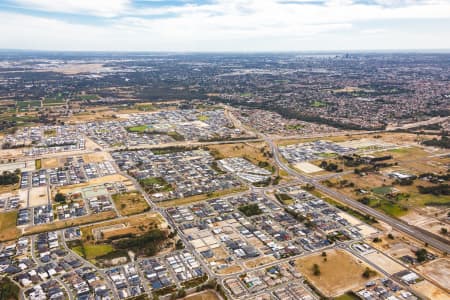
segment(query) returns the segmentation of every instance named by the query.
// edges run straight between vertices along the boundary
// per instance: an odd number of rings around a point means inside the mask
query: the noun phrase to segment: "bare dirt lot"
[[[416,291],[422,295],[423,295],[429,299],[436,300],[449,300],[450,298],[447,292],[441,289],[434,285],[430,282],[426,280],[424,280],[412,286],[412,289]]]
[[[10,212],[0,213],[0,241],[4,241],[16,239],[19,235],[19,231],[16,226],[17,216],[17,211],[12,211]]]
[[[85,154],[82,156],[84,161],[87,163],[91,163],[102,162],[108,160],[112,160],[112,159],[111,155],[107,152],[95,152],[91,153]]]
[[[446,258],[441,258],[443,259],[438,259],[425,264],[418,267],[418,268],[424,275],[437,282],[440,286],[444,288],[448,291],[450,291],[450,259]]]
[[[264,256],[262,257],[261,257],[251,260],[245,262],[245,267],[250,268],[252,268],[270,263],[276,260],[275,257],[271,256]]]
[[[49,198],[48,191],[46,186],[42,186],[44,187],[39,187],[31,188],[29,192],[29,203],[31,207],[36,206],[43,205],[47,205],[49,200]]]
[[[366,258],[374,264],[378,266],[390,274],[394,274],[401,271],[405,269],[403,266],[382,254],[380,253],[374,252],[365,256]]]
[[[89,186],[101,185],[107,183],[119,182],[123,182],[127,187],[131,185],[132,186],[133,185],[129,179],[122,175],[118,174],[113,174],[115,175],[110,175],[93,179],[88,181],[87,183],[83,183],[74,185],[70,185],[62,187],[58,189],[61,193],[65,194],[69,193],[75,189],[76,189]]]
[[[212,145],[208,146],[212,154],[218,159],[230,157],[242,157],[247,159],[257,165],[260,162],[270,162],[270,158],[264,155],[264,153],[270,151],[270,150],[267,144],[263,142],[258,142],[254,143],[250,143],[228,144]]]
[[[114,202],[116,207],[119,211],[121,215],[130,215],[140,213],[145,211],[149,209],[149,206],[147,202],[144,198],[142,194],[137,192],[131,192],[118,194],[113,195],[112,198]]]
[[[50,158],[46,158],[42,159],[42,168],[46,169],[49,168],[56,168],[61,166],[60,160],[58,158],[54,157]]]
[[[208,290],[206,291],[205,291],[188,296],[182,299],[189,300],[220,300],[221,298],[213,291]]]
[[[441,234],[441,229],[445,227],[449,233],[450,231],[450,225],[444,221],[428,215],[423,210],[419,211],[420,210],[412,211],[405,216],[400,218],[410,224],[426,230],[434,233],[443,237],[446,237]]]
[[[308,162],[300,162],[302,163],[297,163],[293,166],[301,171],[308,174],[313,173],[315,173],[323,171],[323,169],[315,165]]]
[[[49,231],[86,224],[92,223],[114,218],[116,217],[116,213],[112,211],[105,211],[107,212],[102,212],[92,215],[88,215],[76,218],[65,220],[59,220],[52,223],[39,225],[35,226],[30,226],[25,229],[26,234],[31,234]]]
[[[305,275],[305,277],[327,297],[335,297],[341,295],[350,290],[357,289],[363,287],[365,283],[368,279],[364,278],[362,275],[367,266],[349,253],[342,250],[329,250],[326,257],[322,257],[320,253],[314,254],[301,258],[296,261],[296,270]],[[314,275],[313,270],[314,263],[318,265],[320,269],[320,275],[318,276]]]
[[[216,271],[217,274],[223,275],[227,275],[242,271],[242,268],[240,266],[236,265],[228,267],[227,267]]]

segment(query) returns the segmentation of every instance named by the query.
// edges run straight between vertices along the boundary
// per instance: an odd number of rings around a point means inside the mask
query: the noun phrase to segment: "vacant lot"
[[[112,159],[111,155],[107,152],[95,152],[91,153],[85,154],[82,156],[84,161],[87,163],[102,162],[108,160],[112,160]]]
[[[300,162],[302,163],[297,163],[293,166],[301,171],[308,174],[313,173],[319,172],[323,171],[323,169],[311,163],[307,162]]]
[[[33,206],[46,205],[49,203],[49,199],[47,187],[43,186],[44,187],[39,187],[31,188],[29,192],[29,202],[30,206]]]
[[[148,213],[142,214],[132,216],[125,218],[108,221],[98,224],[85,226],[81,228],[83,235],[83,242],[88,244],[92,243],[93,244],[96,239],[101,239],[100,232],[103,231],[107,232],[107,228],[112,228],[111,235],[116,234],[120,231],[120,233],[127,233],[122,229],[118,229],[117,225],[121,225],[120,228],[124,228],[133,233],[139,232],[143,233],[151,229],[160,228],[166,228],[167,224],[160,214],[152,212]]]
[[[245,262],[245,266],[248,268],[254,268],[258,266],[264,265],[275,261],[276,260],[274,256],[265,256],[261,257],[251,260]]]
[[[405,269],[403,266],[391,259],[382,254],[377,252],[373,252],[365,256],[369,261],[378,266],[387,272],[392,275],[393,274],[397,273]]]
[[[423,295],[428,298],[426,299],[439,300],[448,300],[449,298],[448,293],[445,291],[432,284],[432,283],[427,280],[424,280],[412,286],[412,289],[416,291],[422,295]]]
[[[212,155],[217,159],[221,159],[231,157],[242,157],[247,159],[253,163],[257,165],[261,162],[269,163],[271,166],[271,160],[269,155],[267,154],[271,152],[267,144],[263,142],[259,142],[255,143],[245,143],[231,144],[211,145],[207,147],[210,149]]]
[[[140,213],[145,211],[149,209],[149,206],[147,202],[144,198],[142,194],[138,192],[130,192],[126,193],[117,194],[113,195],[112,198],[116,207],[119,211],[121,215],[130,215]]]
[[[19,231],[16,226],[17,216],[17,211],[10,211],[12,212],[0,213],[0,241],[5,241],[15,239],[19,236]]]
[[[150,255],[154,255],[160,250],[160,246],[164,248],[168,247],[173,248],[174,241],[166,238],[167,225],[160,214],[155,213],[142,214],[81,227],[82,235],[82,240],[70,244],[72,250],[99,266],[104,267],[113,264],[113,260],[119,258],[123,259],[127,257],[127,251],[131,250],[135,253],[143,253]],[[124,246],[123,243],[129,243]]]
[[[213,291],[207,290],[209,291],[205,291],[188,296],[182,299],[189,300],[220,300],[219,296]]]
[[[426,276],[435,281],[441,286],[446,289],[450,291],[450,260],[446,258],[435,260],[418,267],[422,272]]]
[[[46,168],[44,169],[51,168],[56,168],[62,166],[58,158],[45,158],[43,159],[42,160],[42,168]]]
[[[88,260],[91,260],[96,258],[97,257],[106,255],[111,252],[115,250],[114,249],[111,244],[103,244],[99,245],[88,245],[84,246],[80,245],[74,247],[71,249],[81,256]]]
[[[60,193],[67,194],[71,192],[75,189],[83,187],[99,185],[107,183],[120,182],[124,183],[127,186],[129,186],[131,182],[129,179],[122,175],[118,174],[113,174],[115,175],[110,175],[102,177],[95,178],[85,183],[84,183],[73,185],[64,186],[59,189]]]
[[[242,271],[242,267],[241,267],[237,265],[233,265],[231,266],[217,270],[215,273],[222,275],[227,275],[235,273]]]
[[[52,223],[39,225],[35,226],[30,226],[25,229],[25,234],[33,234],[43,232],[56,230],[69,227],[77,226],[110,219],[116,217],[116,213],[113,211],[105,211],[107,212],[102,212],[92,215],[88,215],[76,218],[65,220],[56,221]]]
[[[296,270],[305,275],[305,277],[327,297],[335,297],[343,294],[347,291],[363,287],[367,279],[362,276],[367,266],[346,252],[341,250],[330,250],[326,252],[327,256],[323,258],[320,253],[301,258],[296,261]],[[313,268],[313,264],[317,264],[320,270],[320,275],[314,275]]]

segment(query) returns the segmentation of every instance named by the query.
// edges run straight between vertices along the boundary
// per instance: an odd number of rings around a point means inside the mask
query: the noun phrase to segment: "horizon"
[[[32,52],[41,53],[82,53],[86,54],[91,53],[131,54],[172,54],[176,55],[181,54],[240,54],[244,55],[261,54],[376,54],[378,53],[389,54],[450,54],[450,48],[424,49],[358,49],[336,50],[331,49],[329,50],[296,50],[274,51],[192,51],[188,50],[182,51],[161,50],[157,51],[151,50],[57,50],[35,49],[16,49],[0,48],[0,53],[10,52],[13,53],[34,53]]]

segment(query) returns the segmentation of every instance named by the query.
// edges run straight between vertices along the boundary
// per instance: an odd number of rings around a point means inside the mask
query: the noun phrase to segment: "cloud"
[[[12,2],[23,8],[38,10],[49,12],[54,12],[74,14],[83,14],[104,17],[114,17],[119,15],[131,7],[132,1],[130,0],[13,0]]]
[[[119,0],[93,0],[89,3],[83,0],[73,1],[72,6],[57,4],[61,1],[39,0],[14,0],[17,2],[33,4],[42,9],[103,16],[105,21],[96,25],[64,21],[62,18],[39,17],[26,14],[20,10],[15,13],[0,12],[2,21],[0,47],[7,48],[29,48],[79,50],[112,50],[231,51],[265,51],[298,50],[375,47],[380,48],[392,48],[415,45],[419,48],[424,47],[450,47],[449,35],[450,15],[450,2],[435,0],[414,1],[410,0],[393,0],[397,2],[408,2],[408,5],[385,6],[381,2],[388,0],[377,0],[380,4],[367,4],[354,0],[327,0],[320,4],[306,0],[216,0],[199,4],[188,2],[180,5],[150,6],[137,9],[131,1]],[[413,19],[415,24],[432,24],[434,19],[448,26],[435,25],[428,35],[416,33],[421,26],[402,26],[403,23]],[[364,33],[378,40],[367,40]],[[111,5],[107,8],[103,6],[106,2]],[[425,40],[433,41],[427,44]]]

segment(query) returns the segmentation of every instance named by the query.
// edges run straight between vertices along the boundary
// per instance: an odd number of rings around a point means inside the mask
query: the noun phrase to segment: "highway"
[[[276,145],[270,137],[265,137],[266,142],[270,145],[273,155],[274,160],[278,166],[292,176],[299,179],[304,182],[314,186],[319,191],[359,211],[372,216],[381,221],[389,225],[393,228],[427,244],[443,252],[450,253],[450,244],[439,240],[433,237],[431,233],[425,233],[410,225],[398,219],[396,219],[374,209],[350,198],[345,195],[327,187],[321,184],[318,180],[299,173],[288,166],[281,160],[281,156]]]

